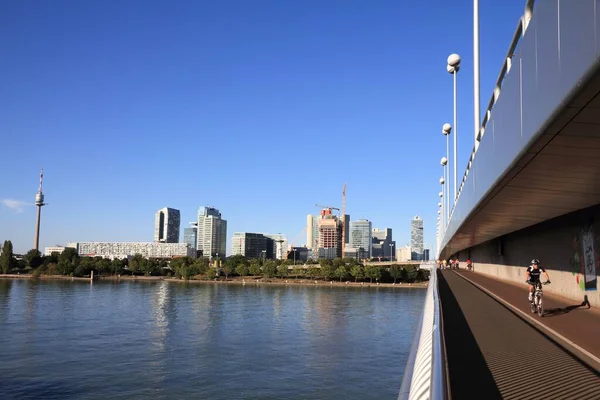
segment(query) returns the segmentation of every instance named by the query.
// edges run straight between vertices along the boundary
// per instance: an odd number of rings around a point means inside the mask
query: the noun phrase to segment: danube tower
[[[44,196],[42,192],[43,180],[43,168],[40,174],[40,182],[39,189],[36,195],[35,200],[35,204],[37,208],[36,228],[35,232],[34,243],[34,249],[38,251],[39,243],[40,222],[41,216],[41,208],[45,205],[44,200]]]

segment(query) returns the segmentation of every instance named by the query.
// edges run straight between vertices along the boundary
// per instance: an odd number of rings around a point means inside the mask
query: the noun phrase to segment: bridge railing
[[[445,352],[443,346],[443,339],[442,320],[437,279],[438,269],[432,268],[423,312],[415,334],[412,346],[399,393],[398,400],[447,399],[447,385]]]
[[[450,218],[439,247],[447,257],[459,249],[445,248],[465,221],[481,202],[510,171],[516,162],[550,125],[554,118],[577,93],[580,85],[598,70],[600,63],[600,15],[597,11],[597,2],[593,0],[570,1],[546,0],[539,2],[527,0],[524,14],[519,20],[481,124],[476,141],[457,191],[457,195],[450,212]]]

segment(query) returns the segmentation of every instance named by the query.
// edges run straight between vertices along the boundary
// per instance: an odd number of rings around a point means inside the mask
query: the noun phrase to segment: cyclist
[[[528,298],[531,303],[533,296],[534,288],[536,283],[540,282],[540,276],[543,271],[545,276],[548,283],[550,282],[549,276],[545,269],[539,265],[539,259],[533,259],[530,266],[526,269],[526,281],[529,285],[529,294]]]

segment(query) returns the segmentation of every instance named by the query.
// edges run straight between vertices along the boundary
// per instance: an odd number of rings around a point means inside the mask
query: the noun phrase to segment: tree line
[[[42,275],[62,275],[80,277],[90,276],[92,270],[97,275],[129,275],[164,276],[187,280],[192,279],[228,279],[234,276],[244,277],[308,279],[315,280],[319,279],[361,282],[367,280],[371,282],[415,282],[429,280],[429,271],[420,269],[412,264],[396,264],[389,266],[365,266],[355,259],[349,258],[323,259],[305,266],[293,265],[292,260],[278,260],[248,259],[240,255],[232,256],[213,262],[206,258],[197,258],[183,257],[170,260],[158,259],[149,259],[137,254],[129,258],[111,260],[100,257],[80,257],[75,249],[67,248],[60,254],[54,253],[49,256],[44,256],[37,250],[33,249],[27,252],[20,261],[14,257],[11,241],[5,241],[0,256],[0,272],[4,274],[15,273],[31,273],[34,277]]]

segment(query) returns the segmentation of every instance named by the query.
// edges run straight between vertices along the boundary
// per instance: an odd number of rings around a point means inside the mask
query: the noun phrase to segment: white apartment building
[[[45,247],[44,252],[44,256],[50,256],[53,254],[51,253],[56,253],[60,254],[64,251],[65,247],[66,246],[48,246],[50,247]]]
[[[75,248],[80,256],[85,257],[100,257],[112,259],[119,258],[117,259],[128,258],[140,253],[143,257],[150,258],[172,258],[188,256],[194,258],[196,257],[195,249],[191,248],[185,243],[166,243],[144,242],[78,242],[69,244],[66,246]]]

